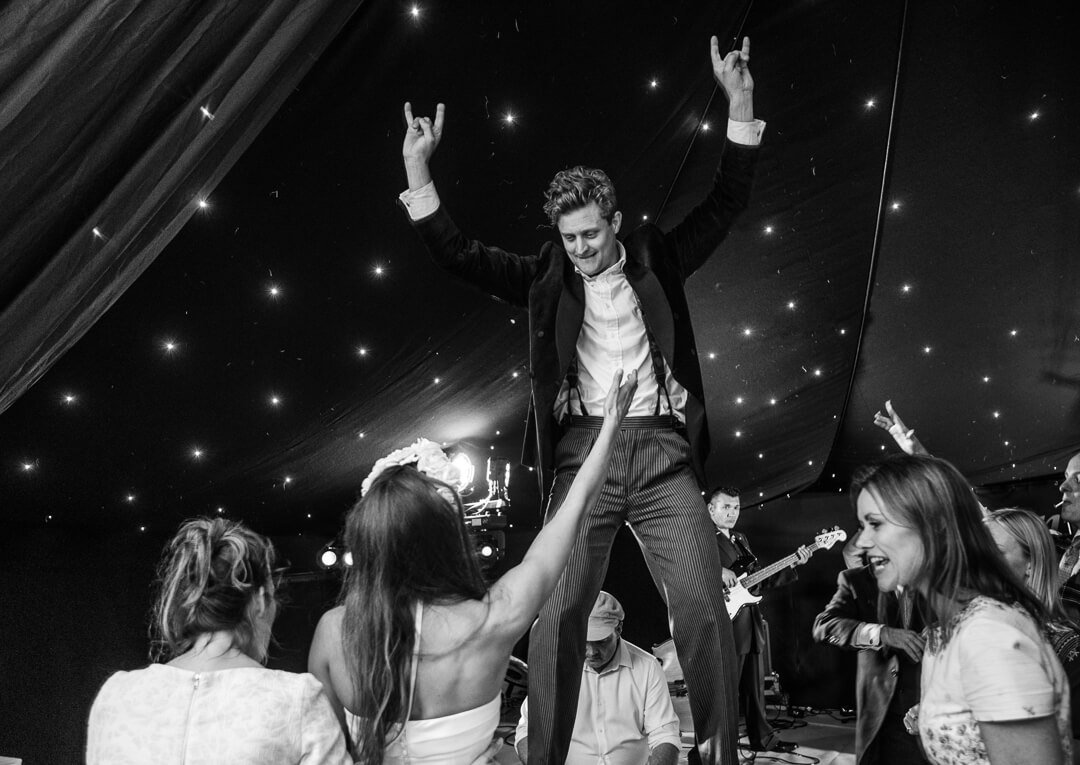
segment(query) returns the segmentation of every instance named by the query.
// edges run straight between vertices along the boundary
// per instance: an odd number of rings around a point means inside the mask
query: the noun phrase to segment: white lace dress
[[[199,673],[155,663],[142,670],[115,673],[105,682],[90,711],[86,765],[146,765],[263,765],[268,764],[351,765],[342,730],[318,680],[312,675],[257,668],[239,668]]]

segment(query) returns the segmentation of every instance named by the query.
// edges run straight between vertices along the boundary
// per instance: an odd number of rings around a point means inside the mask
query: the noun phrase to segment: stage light
[[[473,535],[474,545],[482,567],[492,566],[502,560],[505,554],[505,534],[501,531],[475,531]]]
[[[321,568],[327,570],[336,566],[338,562],[339,558],[337,550],[331,546],[325,546],[320,552],[318,556],[318,562]]]
[[[472,484],[475,476],[475,469],[470,458],[463,452],[457,452],[451,459],[451,463],[457,467],[459,472],[460,477],[456,489],[462,494],[466,493],[466,489]]]
[[[353,557],[351,551],[347,550],[339,541],[332,541],[325,544],[319,551],[316,558],[317,563],[321,569],[328,570],[351,567],[353,563]]]

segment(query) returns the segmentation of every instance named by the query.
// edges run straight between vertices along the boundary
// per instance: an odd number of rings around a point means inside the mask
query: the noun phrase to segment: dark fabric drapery
[[[239,157],[363,0],[218,0],[208,3],[174,0],[64,2],[37,0],[0,8],[0,412],[5,410],[78,340],[152,262]]]

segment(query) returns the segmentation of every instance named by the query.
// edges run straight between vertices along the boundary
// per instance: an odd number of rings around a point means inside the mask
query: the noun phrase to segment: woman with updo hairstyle
[[[951,464],[933,457],[898,455],[860,470],[853,479],[852,492],[861,529],[855,545],[867,555],[881,591],[914,590],[926,610],[927,635],[923,654],[917,728],[927,759],[935,765],[1016,765],[1023,763],[1054,765],[1071,762],[1070,691],[1064,669],[1042,632],[1050,611],[1007,564],[983,520],[983,513],[968,482]]]
[[[143,669],[112,674],[100,691],[89,714],[87,764],[195,763],[240,765],[274,763],[343,765],[350,762],[337,720],[318,680],[312,676],[264,668],[276,611],[273,544],[240,523],[218,518],[202,518],[186,521],[166,547],[158,570],[151,628],[153,663]]]
[[[490,584],[485,580],[464,519],[461,498],[450,484],[435,477],[449,461],[435,443],[422,441],[378,461],[346,519],[345,542],[354,560],[343,584],[342,604],[324,614],[316,628],[307,667],[322,681],[353,746],[353,753],[360,765],[465,765],[486,760],[500,716],[502,686],[513,646],[529,628],[563,572],[584,518],[601,491],[619,428],[632,400],[637,378],[633,371],[621,387],[621,372],[616,374],[604,405],[604,417],[587,458],[580,465],[563,503],[550,515],[520,563]]]

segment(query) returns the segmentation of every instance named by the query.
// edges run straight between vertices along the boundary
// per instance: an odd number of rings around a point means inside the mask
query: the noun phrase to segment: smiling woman
[[[1068,682],[1063,667],[1038,626],[1047,620],[1047,609],[1009,567],[982,521],[983,513],[964,477],[950,463],[930,457],[900,455],[858,471],[851,486],[861,529],[855,543],[869,558],[880,590],[915,589],[925,609],[928,628],[917,729],[930,762],[1001,765],[1024,762],[1071,763],[1071,732]]]

